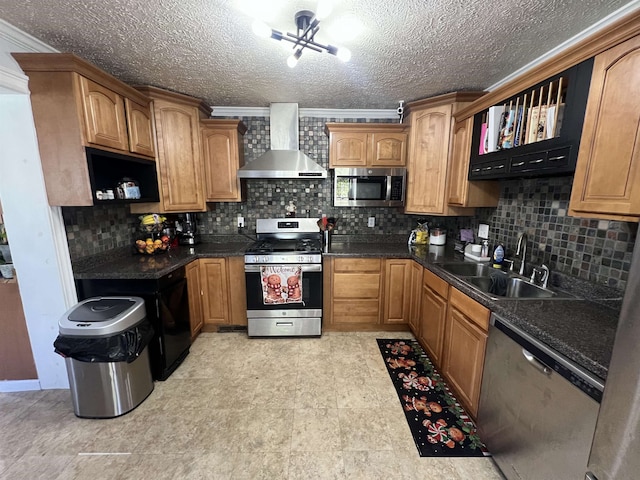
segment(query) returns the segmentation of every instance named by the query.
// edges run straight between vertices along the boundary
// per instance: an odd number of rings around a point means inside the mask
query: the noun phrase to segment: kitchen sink
[[[555,291],[538,286],[513,272],[508,272],[493,268],[487,264],[465,263],[459,262],[455,263],[446,263],[439,265],[442,269],[456,276],[465,283],[495,300],[506,299],[530,300],[551,299],[576,299],[578,298],[563,292]],[[496,293],[498,285],[505,294],[501,295]]]
[[[493,272],[499,272],[499,270],[490,267],[484,264],[464,263],[451,263],[449,264],[442,264],[441,267],[448,272],[458,276],[469,277],[488,277]]]

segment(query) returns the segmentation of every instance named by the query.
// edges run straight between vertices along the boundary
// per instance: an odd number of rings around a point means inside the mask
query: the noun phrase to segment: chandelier
[[[305,49],[313,50],[319,52],[325,51],[345,62],[349,61],[351,57],[351,53],[347,48],[330,45],[324,45],[316,41],[315,37],[319,30],[320,18],[324,18],[329,12],[326,10],[322,11],[322,15],[317,15],[313,12],[308,10],[302,10],[295,14],[294,19],[297,30],[295,34],[288,32],[284,33],[271,28],[265,23],[259,20],[254,21],[252,28],[255,34],[262,37],[274,39],[278,41],[286,41],[293,44],[293,53],[287,58],[287,65],[291,68],[295,67],[302,54]]]

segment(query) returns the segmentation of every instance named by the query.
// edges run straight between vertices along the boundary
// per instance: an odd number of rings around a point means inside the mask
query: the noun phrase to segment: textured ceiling
[[[154,85],[202,98],[211,105],[264,107],[271,102],[297,102],[301,108],[395,108],[399,100],[410,101],[455,90],[484,89],[626,4],[629,0],[508,0],[501,2],[488,2],[484,0],[341,0],[335,2],[334,11],[321,25],[316,38],[321,44],[334,43],[327,33],[332,20],[349,13],[357,13],[364,28],[358,39],[343,43],[353,52],[352,60],[346,64],[326,53],[305,51],[296,68],[291,69],[285,64],[292,44],[256,37],[251,30],[252,18],[240,11],[235,0],[37,0],[0,0],[0,18],[63,52],[73,52],[127,83]],[[293,17],[298,10],[315,10],[316,1],[285,1],[278,17],[268,24],[277,30],[295,32]]]

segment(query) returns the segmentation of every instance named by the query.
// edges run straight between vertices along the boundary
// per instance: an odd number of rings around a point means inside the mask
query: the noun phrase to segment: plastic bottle
[[[497,243],[494,249],[492,257],[492,266],[495,268],[502,268],[502,266],[504,259],[504,247],[501,243]]]
[[[481,250],[481,254],[480,256],[484,258],[488,257],[488,251],[489,249],[488,240],[483,240]]]

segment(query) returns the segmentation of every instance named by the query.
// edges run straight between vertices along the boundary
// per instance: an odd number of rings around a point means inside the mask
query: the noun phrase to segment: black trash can
[[[153,337],[153,329],[147,319],[144,300],[139,297],[93,297],[80,302],[64,314],[59,321],[59,335],[54,343],[55,351],[65,358],[74,412],[79,418],[113,418],[129,412],[145,400],[154,389],[147,346]]]

